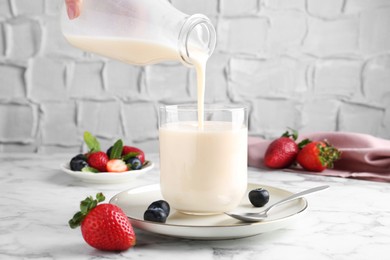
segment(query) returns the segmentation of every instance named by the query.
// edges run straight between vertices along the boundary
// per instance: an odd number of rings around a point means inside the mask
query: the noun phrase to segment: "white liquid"
[[[196,49],[192,49],[191,51],[193,64],[196,71],[197,79],[197,89],[198,121],[198,126],[201,131],[203,129],[204,121],[204,114],[205,92],[205,82],[206,66],[208,58],[209,57],[205,54]]]
[[[116,59],[130,64],[141,65],[146,65],[171,60],[181,60],[176,50],[164,45],[152,43],[154,42],[138,41],[133,39],[106,37],[89,37],[83,36],[65,35],[66,39],[73,45],[83,50]]]
[[[240,202],[245,193],[247,185],[247,128],[243,126],[234,130],[231,122],[213,122],[205,121],[203,130],[199,130],[196,122],[185,122],[166,124],[160,127],[160,162],[161,176],[160,181],[161,189],[164,199],[168,201],[173,208],[185,212],[199,214],[219,213],[234,209]]]

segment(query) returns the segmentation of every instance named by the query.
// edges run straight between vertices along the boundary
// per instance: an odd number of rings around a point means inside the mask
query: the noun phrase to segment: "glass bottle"
[[[186,65],[194,66],[194,56],[200,54],[209,57],[214,50],[216,42],[216,31],[208,18],[201,14],[188,15],[176,9],[167,0],[83,0],[81,15],[72,21],[68,19],[65,8],[62,13],[61,22],[62,32],[69,43],[81,49],[131,64],[140,65],[145,65],[168,61],[180,61]]]

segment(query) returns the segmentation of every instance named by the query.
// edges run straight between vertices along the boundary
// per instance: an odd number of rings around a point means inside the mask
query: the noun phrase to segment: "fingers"
[[[65,0],[65,1],[67,8],[67,12],[69,19],[73,19],[77,18],[80,14],[81,4],[82,4],[82,0]]]

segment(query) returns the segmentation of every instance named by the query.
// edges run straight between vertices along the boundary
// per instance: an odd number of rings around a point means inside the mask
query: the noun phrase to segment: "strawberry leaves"
[[[298,131],[293,129],[290,129],[292,133],[291,133],[288,131],[287,131],[284,133],[283,134],[281,137],[283,137],[292,138],[295,142],[298,138]]]
[[[300,142],[298,144],[299,149],[301,150],[303,147],[312,142],[310,139],[305,139]]]
[[[72,219],[68,221],[69,226],[73,229],[76,228],[81,225],[81,223],[86,216],[91,210],[97,206],[97,204],[105,200],[105,196],[101,193],[97,193],[96,195],[96,199],[95,199],[91,196],[88,197],[84,200],[80,202],[80,211],[76,213],[75,214]]]

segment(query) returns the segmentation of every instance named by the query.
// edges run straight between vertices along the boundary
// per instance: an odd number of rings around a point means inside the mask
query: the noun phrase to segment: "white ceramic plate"
[[[94,173],[88,172],[74,171],[70,170],[69,163],[64,163],[60,165],[61,170],[72,176],[82,180],[82,181],[92,183],[108,184],[128,182],[133,180],[139,176],[151,170],[154,166],[153,162],[149,161],[142,169],[123,172],[119,173],[105,172]]]
[[[163,199],[160,191],[159,184],[154,184],[135,188],[122,192],[114,196],[109,202],[122,208],[129,218],[131,222],[135,227],[158,234],[191,239],[213,240],[220,239],[229,239],[245,237],[267,232],[285,227],[297,219],[308,208],[308,203],[304,198],[298,199],[269,211],[269,218],[261,222],[253,223],[244,223],[240,221],[223,214],[207,216],[201,216],[189,215],[181,213],[172,209],[166,223],[157,223],[143,220],[143,215],[148,206],[154,201]],[[270,194],[270,200],[266,206],[271,204],[293,194],[288,191],[274,187],[250,183],[248,186],[247,193],[251,190],[257,188],[264,188],[268,190]],[[246,194],[238,208],[233,211],[238,212],[259,212],[263,208],[256,208],[252,206]]]

